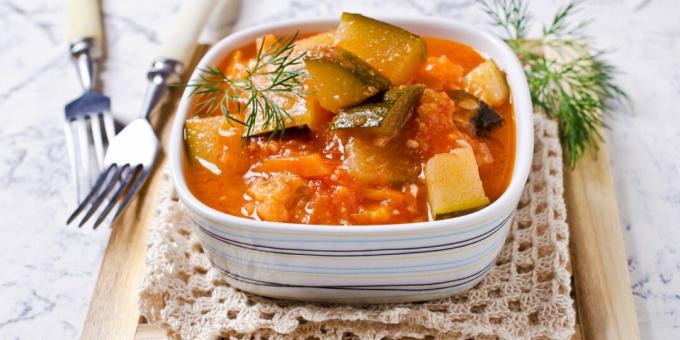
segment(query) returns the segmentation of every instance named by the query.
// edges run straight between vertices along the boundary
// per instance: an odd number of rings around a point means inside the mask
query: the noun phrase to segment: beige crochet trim
[[[220,336],[239,339],[335,339],[432,338],[437,339],[472,338],[532,339],[536,338],[567,339],[574,333],[575,313],[571,296],[570,275],[566,268],[568,260],[568,231],[563,193],[562,158],[556,123],[537,113],[534,117],[535,127],[535,147],[533,165],[505,246],[497,260],[496,267],[475,287],[462,295],[421,303],[359,306],[327,305],[269,299],[241,292],[229,286],[218,271],[212,268],[173,190],[167,174],[154,222],[150,229],[146,259],[147,273],[139,291],[139,309],[149,322],[162,325],[174,337],[188,339],[212,339]]]

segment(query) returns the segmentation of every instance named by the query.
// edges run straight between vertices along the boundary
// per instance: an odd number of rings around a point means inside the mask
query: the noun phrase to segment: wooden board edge
[[[570,252],[572,264],[577,316],[582,339],[606,340],[611,339],[640,339],[636,312],[632,294],[613,182],[609,167],[609,160],[604,143],[598,153],[589,149],[572,170],[565,168],[564,178],[567,218],[570,229]]]
[[[152,124],[155,128],[161,142],[161,151],[158,156],[157,164],[150,175],[148,181],[140,191],[138,196],[112,226],[111,235],[101,265],[80,338],[101,340],[112,339],[135,339],[138,332],[140,318],[137,291],[145,272],[145,242],[148,228],[155,213],[155,205],[163,180],[160,173],[165,166],[167,156],[165,152],[178,101],[183,91],[180,87],[170,87],[167,98],[153,115]],[[193,58],[187,70],[193,70],[200,59],[209,49],[209,45],[197,45]],[[143,327],[143,334],[148,334],[150,327]],[[185,74],[182,81],[186,81],[189,74]]]

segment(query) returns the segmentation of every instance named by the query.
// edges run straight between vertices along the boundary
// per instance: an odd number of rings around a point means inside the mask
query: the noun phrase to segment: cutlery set
[[[98,228],[116,208],[110,222],[114,221],[124,210],[144,183],[153,167],[159,150],[159,141],[149,120],[151,114],[163,99],[169,85],[177,81],[190,60],[199,37],[208,18],[218,2],[231,0],[182,0],[177,18],[164,41],[147,74],[149,84],[139,116],[116,134],[109,97],[96,91],[96,62],[101,55],[101,45],[103,41],[102,24],[98,0],[67,0],[67,15],[71,55],[76,65],[84,93],[65,106],[66,125],[65,129],[67,146],[79,205],[66,221],[68,225],[80,218],[77,226],[83,226],[94,216],[93,228]]]

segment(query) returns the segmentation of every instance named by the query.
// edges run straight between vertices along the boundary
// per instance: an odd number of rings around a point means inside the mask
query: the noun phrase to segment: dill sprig
[[[244,76],[233,79],[222,72],[219,68],[213,67],[202,69],[200,79],[185,86],[193,87],[192,95],[204,96],[199,103],[199,112],[210,112],[219,108],[226,118],[246,127],[244,138],[248,138],[263,129],[271,127],[270,139],[277,135],[282,137],[285,132],[287,120],[294,121],[289,112],[280,105],[275,97],[292,97],[301,98],[304,94],[302,78],[304,74],[304,70],[301,66],[304,53],[294,55],[295,43],[298,33],[279,37],[266,47],[263,37],[258,47],[254,63],[248,67]],[[245,119],[239,118],[243,112]]]
[[[534,106],[557,120],[567,163],[572,167],[588,147],[597,148],[602,138],[600,132],[601,128],[606,127],[603,117],[612,99],[616,100],[626,98],[626,93],[613,82],[617,69],[603,59],[604,52],[590,49],[587,43],[589,39],[580,32],[589,22],[572,22],[571,18],[579,9],[580,2],[572,2],[557,11],[553,18],[542,30],[543,36],[537,39],[528,39],[528,31],[531,26],[532,20],[525,0],[479,0],[483,10],[490,16],[491,23],[504,31],[504,38],[523,64],[527,77]]]

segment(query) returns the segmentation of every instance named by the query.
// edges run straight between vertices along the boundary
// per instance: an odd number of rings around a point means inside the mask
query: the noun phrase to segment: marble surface
[[[0,114],[5,124],[0,124],[0,279],[0,339],[75,338],[80,333],[109,233],[106,228],[95,232],[64,226],[63,221],[74,200],[65,154],[62,126],[63,104],[79,94],[79,86],[63,38],[65,34],[62,2],[46,0],[0,0],[0,22],[4,32],[0,36]],[[676,0],[592,0],[585,3],[581,18],[597,18],[586,30],[602,47],[611,51],[610,60],[625,71],[616,78],[631,95],[631,106],[614,106],[609,124],[613,128],[607,135],[633,289],[643,339],[680,339],[680,147],[680,106],[676,105],[680,92],[680,22],[677,18],[679,6]],[[129,117],[137,111],[146,85],[144,73],[159,43],[163,28],[168,27],[180,0],[103,1],[108,54],[102,75],[104,91],[113,98],[114,111],[120,117]],[[271,0],[245,2],[236,28],[295,17],[337,16],[340,11],[358,11],[371,15],[440,17],[485,27],[486,18],[472,0],[430,1],[402,0],[390,1]],[[530,5],[537,21],[547,19],[564,0],[534,1]]]

